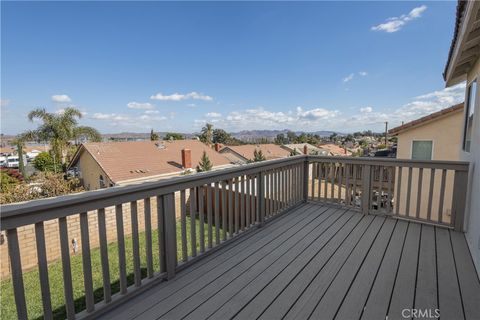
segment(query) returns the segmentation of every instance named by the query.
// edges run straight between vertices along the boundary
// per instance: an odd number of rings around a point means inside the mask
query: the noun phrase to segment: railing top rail
[[[169,193],[199,185],[230,179],[242,174],[248,175],[285,166],[304,162],[308,156],[302,155],[285,158],[260,162],[207,172],[170,178],[165,180],[142,182],[135,184],[115,187],[50,198],[34,200],[20,203],[4,205],[1,206],[1,230],[5,230],[10,228],[78,213],[108,207],[114,205]],[[13,219],[18,220],[13,223]]]
[[[468,171],[469,166],[469,162],[457,161],[429,160],[416,160],[408,159],[364,157],[343,157],[321,156],[311,155],[307,157],[309,161],[328,162],[333,162],[355,164],[377,165],[388,166],[414,167],[423,168],[430,168],[463,171]]]

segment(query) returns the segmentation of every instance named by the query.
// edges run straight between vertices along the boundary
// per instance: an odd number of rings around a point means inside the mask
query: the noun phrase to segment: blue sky
[[[1,2],[1,65],[2,133],[15,134],[37,125],[27,121],[26,115],[33,107],[43,107],[52,112],[59,112],[67,106],[74,106],[85,112],[81,124],[94,126],[104,133],[127,131],[146,132],[152,128],[157,131],[196,132],[207,121],[228,131],[247,129],[335,130],[343,132],[372,129],[382,130],[384,121],[397,125],[464,100],[462,85],[445,90],[442,75],[453,32],[456,2],[408,2],[80,2]]]

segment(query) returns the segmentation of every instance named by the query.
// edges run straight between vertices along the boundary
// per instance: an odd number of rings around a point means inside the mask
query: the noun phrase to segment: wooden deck
[[[182,271],[174,279],[162,283],[144,292],[106,314],[101,318],[120,319],[353,319],[402,319],[402,309],[431,310],[431,315],[435,316],[435,309],[439,309],[441,319],[480,319],[480,284],[463,234],[443,228],[372,215],[363,215],[357,212],[309,203],[300,206],[272,222],[267,222],[265,226],[208,256]]]

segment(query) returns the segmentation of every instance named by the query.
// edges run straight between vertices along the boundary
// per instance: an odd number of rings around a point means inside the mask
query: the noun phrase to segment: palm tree
[[[55,162],[59,161],[63,163],[64,152],[67,148],[69,141],[74,139],[76,143],[81,137],[85,137],[92,141],[101,141],[101,134],[95,129],[91,127],[77,125],[78,121],[82,116],[82,113],[77,109],[72,107],[68,107],[61,113],[57,114],[48,112],[43,108],[38,108],[31,111],[28,115],[28,119],[31,121],[38,119],[44,122],[35,130],[25,133],[25,136],[32,140],[43,141],[48,141],[51,147],[53,157]]]
[[[206,123],[206,124],[202,129],[202,133],[200,137],[200,140],[205,143],[210,145],[211,143],[212,145],[213,133],[213,125],[208,123]]]

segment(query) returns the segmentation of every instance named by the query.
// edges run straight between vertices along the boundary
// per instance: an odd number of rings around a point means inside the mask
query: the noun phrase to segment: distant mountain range
[[[254,141],[263,138],[265,138],[269,140],[273,140],[279,134],[286,134],[291,130],[245,130],[231,133],[232,137],[245,141]],[[131,140],[142,139],[150,139],[150,133],[144,133],[124,132],[121,133],[102,134],[103,138],[107,140],[110,139],[116,139],[120,140],[125,139]],[[327,137],[336,132],[339,135],[343,135],[345,134],[333,131],[318,131],[314,132],[306,132],[323,137]],[[195,137],[199,133],[180,133],[187,137],[187,139]],[[166,132],[155,132],[162,138],[168,133]],[[303,133],[299,131],[296,131],[295,134],[299,135]]]

